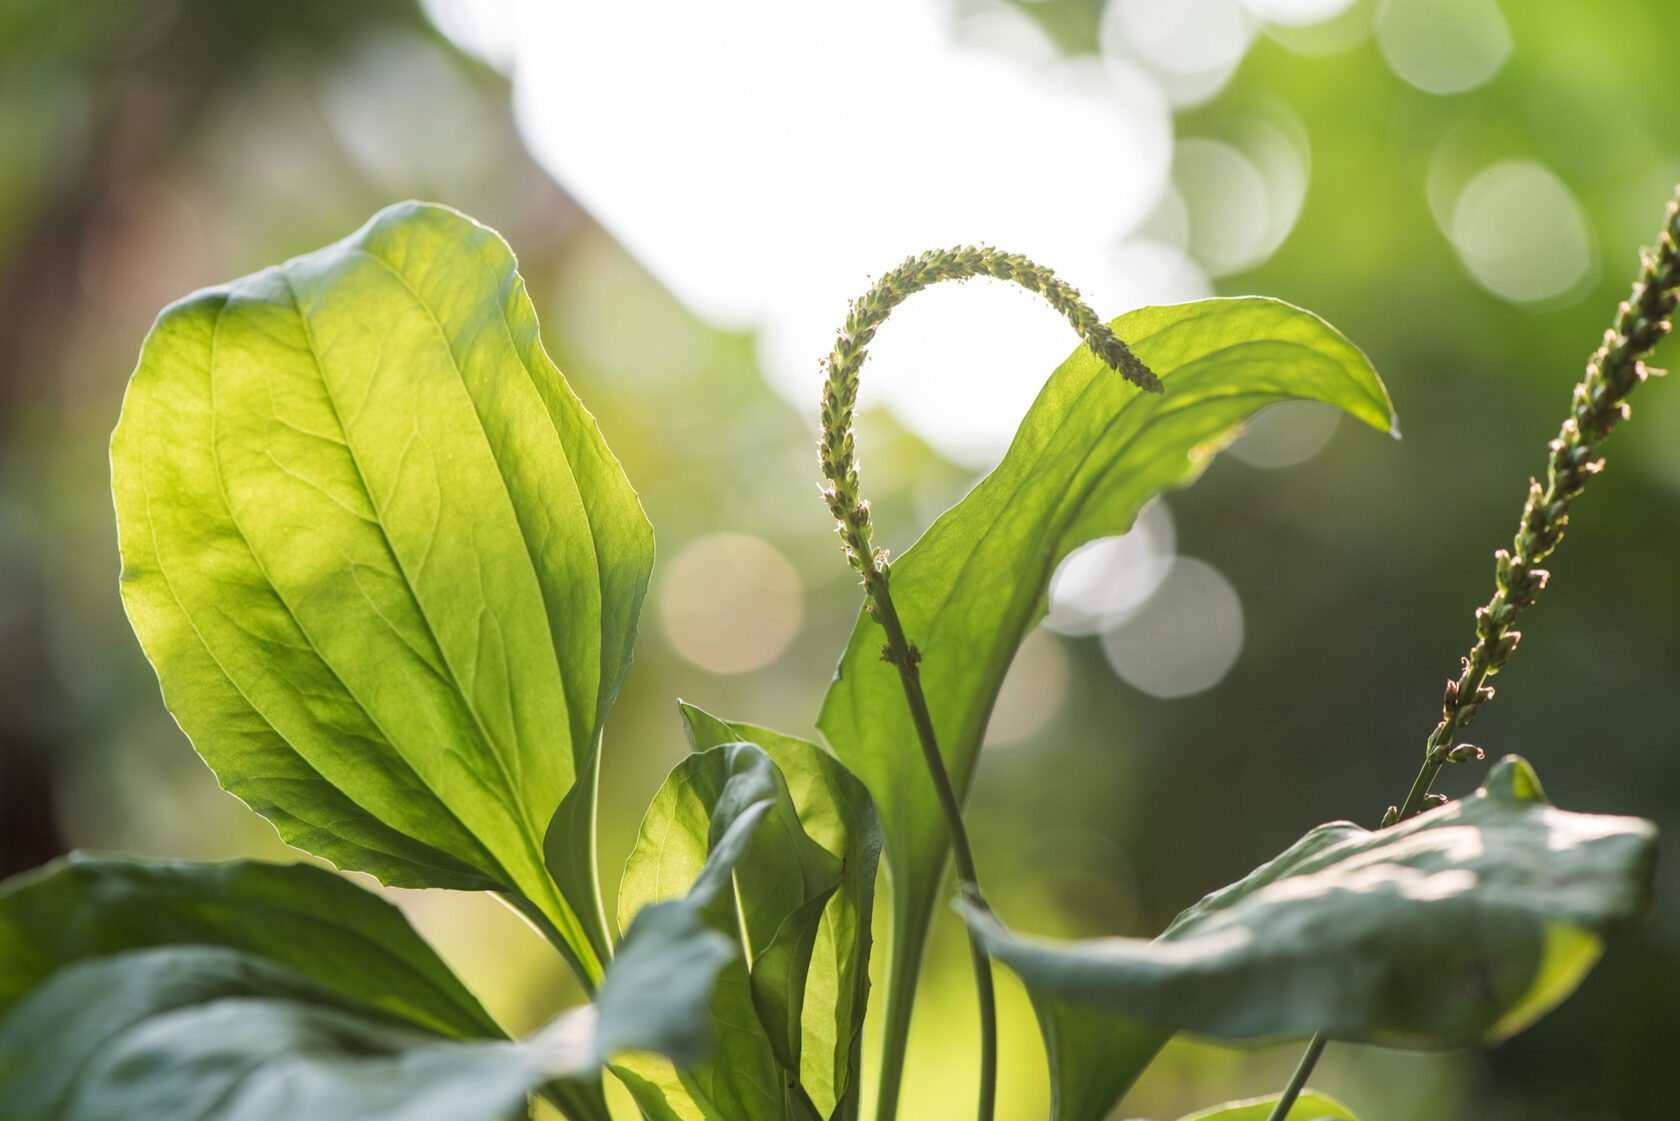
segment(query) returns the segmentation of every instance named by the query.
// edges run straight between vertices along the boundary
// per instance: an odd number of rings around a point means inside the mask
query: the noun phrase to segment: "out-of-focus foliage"
[[[522,152],[501,79],[450,49],[411,4],[105,3],[20,0],[0,13],[0,518],[0,867],[29,868],[73,844],[178,856],[282,853],[270,831],[221,794],[166,716],[118,606],[105,445],[138,341],[168,299],[324,242],[396,198],[431,197],[477,214],[516,244],[555,359],[596,414],[661,535],[643,642],[605,734],[616,749],[600,776],[605,879],[632,844],[640,809],[686,748],[671,718],[674,695],[796,732],[809,727],[859,602],[817,498],[810,429],[762,383],[748,338],[703,326],[667,297]],[[1309,167],[1299,216],[1276,252],[1216,287],[1281,297],[1319,311],[1367,350],[1388,381],[1407,436],[1398,444],[1343,430],[1282,485],[1241,461],[1221,457],[1194,491],[1172,501],[1179,551],[1214,563],[1242,601],[1244,652],[1223,684],[1190,704],[1153,699],[1114,679],[1097,640],[1034,635],[998,715],[1028,730],[1007,747],[983,751],[970,802],[978,860],[1001,913],[1042,915],[1041,934],[1145,933],[1323,819],[1375,820],[1405,786],[1492,576],[1491,551],[1510,538],[1527,474],[1539,468],[1582,362],[1602,331],[1680,170],[1671,0],[1505,0],[1511,54],[1486,84],[1454,95],[1428,94],[1397,75],[1370,29],[1381,4],[1360,0],[1329,29],[1262,29],[1221,93],[1176,115],[1184,212],[1157,215],[1156,229],[1218,230],[1201,199],[1196,140],[1241,145],[1257,120],[1305,145]],[[1635,395],[1633,420],[1606,445],[1607,473],[1581,501],[1523,644],[1472,733],[1494,754],[1520,746],[1567,805],[1680,825],[1680,590],[1680,393],[1658,381]],[[1656,911],[1551,1018],[1487,1055],[1418,1060],[1366,1048],[1332,1047],[1317,1077],[1369,1121],[1660,1118],[1672,1103],[1658,1073],[1680,1028],[1680,872],[1659,865]],[[1539,164],[1570,192],[1585,230],[1589,270],[1578,286],[1540,303],[1511,303],[1483,286],[1450,237],[1472,181],[1503,161]],[[942,1088],[971,1084],[966,966],[954,917],[936,925],[923,1018],[914,1032],[906,1111],[962,1112]],[[971,482],[885,416],[864,416],[859,435],[883,542],[900,550]],[[1157,1119],[1281,1086],[1295,1052],[1248,1054],[1173,1044],[1125,1107]],[[480,929],[462,931],[422,895],[407,906],[446,953],[490,937],[510,973],[469,977],[494,1012],[530,1026],[570,1001],[563,977],[542,973],[536,940],[484,910]],[[685,581],[732,593],[783,636],[780,657],[750,673],[717,673],[690,661],[754,639],[668,606],[666,588]],[[1029,1006],[1004,984],[1004,1115],[1041,1116],[1046,1094]],[[1096,48],[1102,0],[1020,3],[1070,53]],[[1030,780],[1043,769],[1071,777],[1053,791]]]

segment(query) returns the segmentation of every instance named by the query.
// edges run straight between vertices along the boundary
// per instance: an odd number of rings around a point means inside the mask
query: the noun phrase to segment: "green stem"
[[[960,802],[945,765],[918,676],[919,651],[907,638],[888,591],[890,570],[885,553],[873,547],[869,503],[861,498],[852,428],[865,349],[892,309],[910,295],[940,281],[986,276],[1010,281],[1041,295],[1068,320],[1096,357],[1147,392],[1161,392],[1161,384],[1064,281],[1027,258],[989,248],[959,247],[909,257],[854,302],[829,358],[821,406],[820,462],[828,486],[822,494],[841,535],[848,564],[863,577],[871,613],[888,633],[883,658],[897,666],[917,736],[946,823],[960,881],[971,896],[981,899],[972,854],[962,819]],[[900,915],[889,982],[885,1044],[877,1114],[878,1121],[894,1121],[923,939],[907,935]],[[996,1064],[996,1011],[990,962],[981,942],[969,935],[980,1011],[981,1053],[978,1121],[991,1121],[995,1102]]]
[[[1671,201],[1654,249],[1641,251],[1641,268],[1628,299],[1622,302],[1600,346],[1589,358],[1584,379],[1573,389],[1570,414],[1549,446],[1545,485],[1533,479],[1511,549],[1496,551],[1496,591],[1489,603],[1476,611],[1476,639],[1457,679],[1449,681],[1443,700],[1442,719],[1426,742],[1425,761],[1397,820],[1404,820],[1422,809],[1430,787],[1447,760],[1444,753],[1458,731],[1473,721],[1481,703],[1494,695],[1485,682],[1503,668],[1522,635],[1511,627],[1522,610],[1532,604],[1550,575],[1537,565],[1555,550],[1564,535],[1570,505],[1603,465],[1596,447],[1630,412],[1623,398],[1653,373],[1641,361],[1669,331],[1680,279],[1680,203]]]
[[[865,581],[872,601],[871,612],[888,637],[883,657],[897,668],[929,774],[933,782],[949,834],[960,886],[977,900],[981,900],[977,871],[959,802],[943,760],[919,677],[919,652],[907,641],[883,574]],[[991,960],[978,936],[970,930],[969,942],[979,1008],[980,1038],[979,1121],[991,1121],[994,1112],[996,1077],[996,1010]]]
[[[1289,1113],[1326,1046],[1326,1036],[1321,1032],[1314,1035],[1288,1083],[1268,1116],[1267,1121],[1285,1121]]]
[[[1447,682],[1442,718],[1425,743],[1425,759],[1403,804],[1385,815],[1384,826],[1407,820],[1425,808],[1433,782],[1448,762],[1482,757],[1478,748],[1449,746],[1458,731],[1473,721],[1481,704],[1495,694],[1485,682],[1504,667],[1522,635],[1511,627],[1522,610],[1533,603],[1550,574],[1537,566],[1562,542],[1571,503],[1602,468],[1596,447],[1631,412],[1623,399],[1656,372],[1645,367],[1643,359],[1669,332],[1680,286],[1680,200],[1669,202],[1666,220],[1653,249],[1642,250],[1640,272],[1599,347],[1589,358],[1584,378],[1572,391],[1570,414],[1549,444],[1545,486],[1533,478],[1511,549],[1496,550],[1495,592],[1489,603],[1476,611],[1476,637],[1458,678]],[[1281,1121],[1325,1047],[1325,1037],[1315,1035],[1269,1121]]]

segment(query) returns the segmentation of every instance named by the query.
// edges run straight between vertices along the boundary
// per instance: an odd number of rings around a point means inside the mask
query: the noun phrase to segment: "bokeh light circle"
[[[1243,645],[1244,627],[1240,601],[1233,586],[1215,568],[1195,558],[1179,557],[1157,591],[1136,613],[1102,634],[1102,647],[1111,667],[1120,678],[1142,692],[1165,699],[1189,696],[1211,689],[1223,679],[1235,663]]]
[[[1376,13],[1375,28],[1379,49],[1395,75],[1419,89],[1437,95],[1457,94],[1481,86],[1494,77],[1511,53],[1512,39],[1508,25],[1494,0],[1383,0]]]
[[[777,549],[757,537],[734,533],[717,533],[687,543],[670,564],[660,584],[659,615],[672,648],[689,662],[717,674],[737,674],[761,668],[781,657],[799,633],[803,618],[803,588],[796,569]]]
[[[1154,595],[1172,569],[1177,531],[1167,505],[1157,498],[1145,506],[1127,533],[1091,541],[1067,555],[1053,575],[1049,590],[1049,610],[1044,626],[1065,635],[1089,635],[1120,624]]]
[[[1488,290],[1508,301],[1523,303],[1549,300],[1584,287],[1594,272],[1593,242],[1583,212],[1567,186],[1545,166],[1527,159],[1499,162],[1478,173],[1462,190],[1453,209],[1448,233],[1453,246],[1471,275]]]

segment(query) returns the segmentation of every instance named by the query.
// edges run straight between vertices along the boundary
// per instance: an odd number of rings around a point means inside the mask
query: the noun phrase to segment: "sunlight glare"
[[[1119,248],[1166,188],[1172,136],[1169,106],[1154,76],[1126,62],[1058,59],[1027,17],[995,5],[972,27],[940,0],[864,0],[841,7],[740,0],[706,5],[659,0],[637,5],[550,4],[519,0],[513,74],[517,120],[536,157],[599,222],[685,304],[719,326],[757,331],[765,373],[783,396],[814,416],[823,357],[852,297],[912,252],[960,243],[990,243],[1046,262],[1077,287],[1105,318],[1121,312],[1118,295],[1137,292],[1138,276],[1122,276]],[[1031,300],[984,294],[978,284],[943,309],[930,297],[911,301],[893,345],[878,346],[863,381],[864,402],[885,400],[905,423],[948,454],[975,465],[999,453],[1043,379],[1077,344],[1069,329]],[[480,28],[473,34],[494,45],[498,34]]]

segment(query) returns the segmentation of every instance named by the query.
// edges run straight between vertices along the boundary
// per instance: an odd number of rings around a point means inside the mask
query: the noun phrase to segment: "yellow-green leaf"
[[[495,233],[446,208],[410,203],[387,208],[343,242],[172,304],[147,337],[111,447],[125,605],[172,712],[227,788],[270,819],[290,843],[393,884],[501,890],[546,930],[592,986],[608,953],[589,828],[600,727],[624,674],[651,563],[651,528],[594,423],[546,355],[511,251]]]
[[[1273,402],[1299,398],[1329,402],[1385,432],[1395,426],[1387,393],[1363,353],[1317,316],[1272,299],[1241,298],[1139,309],[1112,322],[1113,330],[1164,383],[1163,395],[1142,393],[1081,346],[1051,375],[999,466],[892,565],[891,592],[909,639],[921,650],[920,675],[947,769],[960,795],[969,789],[990,711],[1022,636],[1043,616],[1049,579],[1063,558],[1090,539],[1125,532],[1150,496],[1192,482],[1253,413]],[[818,724],[839,757],[868,786],[880,813],[893,882],[894,928],[886,1029],[888,1055],[900,1053],[908,1030],[908,1011],[949,847],[943,821],[895,670],[879,659],[880,633],[870,616],[861,614],[824,703]]]

